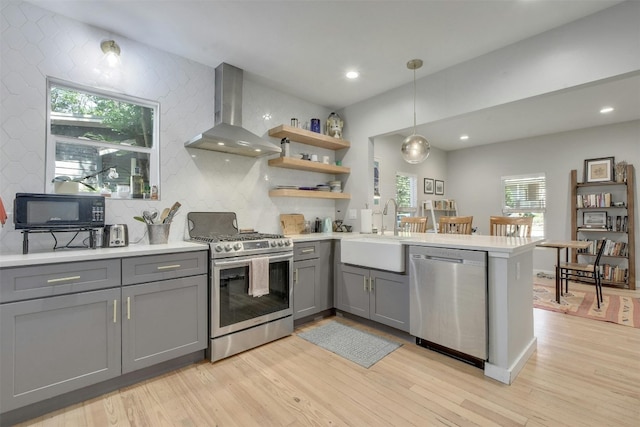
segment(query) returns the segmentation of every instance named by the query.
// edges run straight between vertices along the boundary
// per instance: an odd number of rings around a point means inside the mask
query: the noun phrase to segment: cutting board
[[[280,222],[284,235],[289,235],[302,234],[304,230],[304,225],[305,221],[304,219],[304,215],[300,214],[280,214]]]

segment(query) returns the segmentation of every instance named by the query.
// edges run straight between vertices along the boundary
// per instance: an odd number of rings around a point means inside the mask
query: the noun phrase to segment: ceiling
[[[116,39],[120,35],[213,67],[225,62],[241,68],[259,82],[330,109],[339,109],[411,82],[414,76],[405,65],[410,58],[422,58],[425,64],[415,75],[420,78],[589,15],[621,2],[621,0],[522,0],[326,1],[214,0],[27,0],[43,8],[110,31]],[[433,140],[433,145],[445,150],[592,126],[595,122],[592,109],[585,112],[585,99],[593,100],[606,92],[608,102],[623,106],[601,123],[640,119],[639,96],[640,84],[638,75],[617,82],[603,82],[603,87],[591,86],[543,96],[425,125],[418,131]],[[358,80],[349,80],[343,75],[349,70],[360,72]],[[467,141],[461,141],[457,138],[462,132],[473,136]],[[399,134],[408,134],[408,130],[398,130]],[[568,113],[565,119],[558,111]],[[562,111],[557,105],[567,105]]]

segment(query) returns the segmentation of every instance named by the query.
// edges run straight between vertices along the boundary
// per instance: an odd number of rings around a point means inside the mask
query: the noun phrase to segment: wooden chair
[[[531,233],[533,217],[513,217],[491,216],[490,219],[490,235],[514,237],[531,237]]]
[[[571,278],[575,281],[583,281],[595,284],[596,290],[597,307],[600,308],[600,304],[603,300],[600,267],[600,261],[606,246],[606,240],[601,241],[595,260],[593,264],[586,264],[565,262],[560,264],[560,275],[561,281],[560,285],[562,290],[562,281],[564,281],[565,287],[565,292],[568,292],[568,282]]]
[[[424,233],[426,232],[427,224],[427,217],[402,217],[400,224],[400,230],[406,231]]]
[[[439,227],[438,232],[444,234],[472,234],[472,226],[473,216],[441,216],[439,219]]]

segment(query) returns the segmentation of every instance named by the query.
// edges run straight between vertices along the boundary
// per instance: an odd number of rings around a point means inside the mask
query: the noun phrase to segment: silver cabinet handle
[[[129,321],[131,317],[130,316],[130,297],[127,297],[127,318]]]
[[[363,289],[366,293],[367,291],[367,277],[365,276],[363,276]]]
[[[158,265],[157,270],[162,270],[171,269],[180,268],[181,266],[180,264],[176,264],[174,265],[159,266]]]
[[[48,278],[47,283],[53,283],[65,281],[76,280],[81,278],[81,276],[70,276],[68,277],[59,278],[53,279],[49,279]]]
[[[311,253],[315,252],[315,248],[304,248],[306,249],[301,249],[301,253],[305,254],[310,253]]]
[[[298,269],[297,267],[294,271],[294,283],[297,284],[298,282]]]
[[[372,284],[373,280],[373,278],[371,277],[369,277],[369,292],[372,292],[373,288]]]
[[[113,308],[113,323],[117,323],[117,301],[118,300],[114,299]]]

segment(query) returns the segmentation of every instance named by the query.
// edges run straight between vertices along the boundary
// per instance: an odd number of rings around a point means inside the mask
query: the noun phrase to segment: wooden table
[[[582,241],[568,240],[566,241],[545,241],[536,245],[537,247],[556,248],[557,250],[557,258],[555,271],[556,291],[556,302],[559,304],[562,293],[560,275],[560,254],[562,249],[565,249],[565,259],[568,263],[568,256],[569,249],[586,249],[592,246],[592,241]]]

